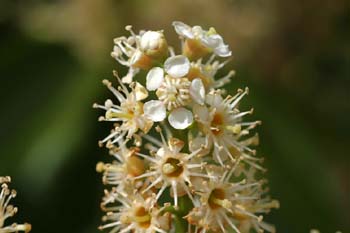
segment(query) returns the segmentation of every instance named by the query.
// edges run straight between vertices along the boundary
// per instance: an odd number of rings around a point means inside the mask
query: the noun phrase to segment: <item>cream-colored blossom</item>
[[[228,72],[225,76],[219,78],[215,77],[218,71],[224,67],[227,63],[229,60],[223,61],[225,62],[220,62],[216,60],[214,60],[215,56],[212,56],[209,60],[204,63],[203,63],[202,59],[200,59],[194,62],[191,62],[191,67],[188,74],[187,73],[187,77],[191,82],[191,80],[199,78],[202,82],[207,92],[213,89],[221,88],[226,84],[230,82],[232,77],[235,75],[235,71],[232,70]]]
[[[147,90],[140,84],[136,82],[131,84],[131,91],[128,90],[127,87],[120,82],[121,87],[116,90],[108,80],[104,80],[103,83],[113,93],[116,98],[117,103],[115,103],[109,99],[102,105],[94,104],[94,108],[99,108],[105,110],[105,116],[99,118],[102,121],[108,121],[117,122],[121,124],[114,128],[110,135],[101,141],[102,144],[110,140],[114,143],[118,141],[125,136],[130,139],[139,129],[147,133],[154,123],[144,115],[143,104],[142,100],[146,99],[148,95]]]
[[[175,21],[173,24],[175,30],[181,37],[185,39],[183,47],[183,53],[187,56],[192,60],[196,60],[201,57],[211,52],[221,57],[226,57],[231,56],[231,52],[228,46],[224,42],[222,37],[216,32],[214,28],[211,28],[207,31],[202,29],[202,27],[198,26],[191,27],[179,21]]]
[[[206,105],[195,105],[193,109],[195,120],[198,124],[199,132],[197,137],[204,137],[206,146],[210,148],[213,148],[212,153],[214,160],[222,165],[228,158],[234,163],[239,157],[243,157],[249,163],[257,167],[261,167],[255,162],[260,161],[253,156],[256,152],[249,147],[250,146],[258,143],[257,135],[244,139],[251,129],[255,127],[260,123],[259,121],[251,122],[242,121],[244,116],[252,113],[252,110],[241,112],[239,111],[238,106],[241,99],[248,93],[248,88],[244,91],[240,89],[235,96],[228,96],[224,99],[219,91],[214,90],[207,94],[206,99]],[[193,145],[195,149],[197,147]]]
[[[129,70],[126,76],[123,77],[122,81],[125,83],[130,83],[133,79],[134,76],[138,73],[140,69],[149,69],[157,62],[162,61],[168,52],[168,47],[162,31],[142,31],[138,34],[133,33],[131,25],[125,28],[132,34],[128,37],[119,37],[114,39],[115,46],[113,48],[111,55],[114,58],[122,65],[129,67]]]
[[[132,189],[136,189],[142,187],[143,183],[137,180],[134,180],[133,178],[143,174],[145,171],[145,164],[144,160],[140,158],[137,154],[140,150],[138,147],[134,147],[128,148],[125,141],[119,140],[117,146],[109,142],[107,145],[111,155],[116,159],[111,163],[107,163],[99,162],[96,167],[96,170],[103,173],[102,182],[107,185],[111,185],[117,188],[119,192],[125,194],[125,190],[127,190],[126,186],[132,186]]]
[[[146,77],[146,88],[150,91],[155,91],[159,101],[153,100],[151,111],[147,111],[151,118],[155,118],[161,121],[165,119],[164,108],[166,108],[169,112],[169,118],[168,118],[170,125],[177,129],[184,129],[191,125],[193,121],[193,117],[192,112],[184,107],[191,103],[193,99],[200,102],[200,98],[204,98],[204,91],[202,87],[203,85],[200,80],[198,80],[191,82],[186,78],[190,68],[190,61],[183,55],[169,57],[164,64],[164,69],[160,67],[153,67],[148,73]],[[160,115],[164,118],[159,117]],[[162,112],[162,114],[158,113]]]
[[[156,203],[154,197],[147,197],[145,198],[135,193],[131,193],[126,197],[119,194],[115,188],[110,191],[105,191],[105,196],[101,205],[101,207],[107,214],[101,219],[107,223],[99,227],[100,230],[109,229],[110,233],[120,232],[121,233],[133,232],[138,233],[155,233],[157,232],[166,233],[169,228],[170,223],[169,214],[161,214],[164,208],[159,208]]]
[[[244,179],[239,182],[233,182],[232,179],[235,175],[236,166],[229,169],[218,168],[214,166],[207,167],[208,171],[212,178],[208,181],[202,182],[201,188],[198,192],[200,196],[200,204],[194,207],[186,217],[190,224],[196,227],[196,232],[204,233],[208,231],[215,232],[226,232],[230,228],[239,233],[249,233],[252,228],[259,232],[266,230],[270,232],[274,232],[274,227],[262,221],[263,216],[261,214],[266,213],[272,208],[278,207],[278,202],[260,198],[262,186],[263,182],[248,179]]]
[[[11,190],[7,184],[11,182],[11,178],[7,176],[8,177],[1,177],[0,175],[0,183],[1,187],[0,196],[0,233],[5,233],[26,232],[30,232],[31,228],[31,225],[27,223],[21,224],[14,223],[10,225],[5,226],[5,221],[9,218],[14,216],[17,212],[19,208],[12,206],[14,205],[10,204],[11,199],[15,198],[17,194],[16,190]]]
[[[170,186],[171,188],[174,201],[174,206],[178,207],[178,196],[183,195],[185,194],[194,202],[192,191],[193,186],[191,182],[191,178],[195,177],[208,178],[208,175],[200,171],[198,173],[198,168],[202,168],[204,164],[195,159],[201,151],[201,148],[191,153],[187,153],[181,152],[184,146],[184,142],[175,138],[170,138],[166,140],[158,127],[158,130],[161,135],[161,141],[151,136],[144,136],[154,144],[155,151],[150,153],[151,155],[138,154],[150,162],[150,170],[137,177],[137,179],[144,178],[151,180],[151,184],[143,192],[149,191],[153,187],[157,189],[156,194],[156,201],[162,195],[166,188]],[[182,195],[180,194],[180,190],[184,192]]]

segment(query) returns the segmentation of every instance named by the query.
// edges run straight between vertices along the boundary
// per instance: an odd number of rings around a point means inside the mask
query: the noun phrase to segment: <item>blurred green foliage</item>
[[[127,34],[122,28],[128,24],[135,25],[135,29],[165,29],[172,44],[176,43],[177,39],[170,26],[173,20],[182,20],[189,24],[215,26],[232,48],[235,58],[228,66],[237,70],[237,76],[227,89],[232,92],[239,87],[250,86],[250,95],[244,100],[244,107],[255,107],[254,118],[262,119],[263,125],[258,129],[261,139],[260,154],[266,157],[265,165],[269,170],[267,174],[270,180],[271,195],[281,201],[281,208],[267,217],[268,221],[275,223],[279,232],[307,232],[312,228],[317,228],[324,232],[350,232],[350,161],[348,152],[350,124],[348,118],[350,111],[350,6],[346,0],[302,1],[255,0],[251,1],[230,0],[176,1],[163,0],[129,1],[96,0],[48,1],[27,1],[1,0],[0,5],[0,72],[1,78],[0,97],[0,175],[12,175],[13,185],[19,192],[16,202],[21,208],[17,220],[32,222],[34,232],[96,232],[100,221],[99,203],[103,190],[99,175],[95,171],[96,161],[109,159],[106,149],[97,148],[97,141],[109,132],[109,123],[97,123],[99,112],[90,108],[93,102],[102,102],[109,94],[100,83],[103,78],[112,78],[111,71],[116,68],[122,73],[126,70],[118,66],[109,55],[114,37]]]

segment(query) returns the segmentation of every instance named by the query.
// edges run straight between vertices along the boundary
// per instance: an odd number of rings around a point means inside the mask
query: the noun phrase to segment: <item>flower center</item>
[[[114,111],[110,109],[107,111],[106,112],[106,116],[105,114],[106,119],[118,118],[123,119],[130,120],[135,117],[133,116],[138,116],[142,114],[143,112],[143,104],[140,102],[132,103],[128,102],[126,103],[122,103],[121,106],[121,110]]]
[[[170,110],[186,105],[190,100],[189,89],[191,83],[189,82],[187,78],[173,78],[167,75],[165,78],[165,81],[159,88],[156,92],[157,97],[162,101],[169,111]]]
[[[227,199],[225,199],[225,193],[223,189],[217,188],[212,191],[209,197],[208,203],[211,209],[218,209],[222,207],[226,209],[228,209],[232,207],[232,203]]]
[[[213,117],[211,124],[212,128],[212,130],[211,130],[214,135],[219,135],[222,131],[221,126],[223,125],[224,121],[222,114],[218,112],[216,112]]]
[[[180,176],[183,172],[184,169],[182,165],[180,160],[173,158],[168,158],[164,164],[163,163],[162,170],[163,172],[166,176],[171,177],[176,177]]]
[[[135,212],[134,217],[134,221],[137,222],[140,227],[144,228],[148,228],[151,224],[151,216],[147,210],[143,207],[138,207]]]

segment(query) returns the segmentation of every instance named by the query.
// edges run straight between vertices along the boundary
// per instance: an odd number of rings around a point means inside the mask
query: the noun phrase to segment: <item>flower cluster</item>
[[[14,223],[11,225],[5,226],[5,221],[16,214],[18,210],[17,208],[10,204],[11,199],[15,198],[17,194],[15,190],[10,190],[7,184],[11,182],[11,178],[7,176],[5,177],[1,177],[0,175],[0,183],[1,187],[0,198],[0,233],[11,233],[23,231],[24,232],[30,232],[31,228],[31,225],[26,223],[24,224],[20,224]]]
[[[239,111],[239,103],[249,92],[248,88],[240,89],[233,95],[227,95],[223,86],[231,80],[234,70],[221,77],[217,77],[218,72],[227,62],[232,53],[221,37],[213,27],[206,31],[199,26],[191,27],[181,22],[174,22],[173,26],[181,41],[182,49],[181,54],[176,54],[173,48],[169,46],[162,31],[140,31],[137,35],[130,26],[126,26],[131,36],[117,38],[111,55],[122,65],[128,68],[127,74],[121,78],[115,70],[114,75],[118,83],[118,88],[114,87],[110,81],[104,79],[103,83],[114,95],[113,99],[106,100],[104,104],[94,104],[94,107],[104,110],[104,114],[98,120],[113,122],[113,127],[110,134],[99,142],[99,146],[105,146],[113,157],[113,163],[98,162],[97,171],[103,174],[103,182],[107,187],[100,207],[106,213],[103,219],[104,223],[99,229],[107,229],[111,232],[131,232],[142,233],[165,232],[181,232],[184,224],[187,232],[227,232],[229,228],[236,232],[275,232],[274,227],[263,221],[263,215],[279,205],[278,201],[269,198],[265,180],[258,173],[263,173],[262,158],[256,157],[256,151],[252,148],[259,143],[258,136],[251,132],[261,121],[246,121],[244,116],[252,114],[254,110]]]

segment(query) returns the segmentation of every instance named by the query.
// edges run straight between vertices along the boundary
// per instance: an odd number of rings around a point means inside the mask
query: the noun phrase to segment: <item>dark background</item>
[[[95,165],[98,160],[109,161],[107,151],[97,147],[97,140],[103,138],[109,131],[109,124],[96,122],[100,112],[91,108],[93,102],[102,102],[109,94],[100,81],[105,78],[112,79],[111,71],[116,68],[121,72],[125,72],[110,56],[114,37],[128,35],[123,26],[133,24],[135,30],[145,29],[164,30],[170,44],[179,44],[171,25],[172,20],[181,20],[191,25],[214,26],[233,50],[234,59],[226,68],[236,70],[237,75],[227,89],[232,93],[239,87],[250,86],[250,94],[243,102],[243,107],[255,107],[254,118],[263,120],[263,125],[258,129],[261,138],[260,155],[266,157],[265,165],[268,169],[272,196],[280,200],[281,208],[268,216],[268,220],[276,225],[279,232],[292,233],[308,232],[313,227],[324,233],[337,231],[350,232],[350,161],[349,157],[350,73],[350,2],[343,0],[295,0],[291,1],[269,0],[199,0],[195,1],[183,0],[176,1],[164,0],[65,0],[28,1],[0,0],[0,160],[0,175],[11,175],[19,194],[15,202],[21,208],[15,220],[19,222],[27,221],[33,223],[33,232],[45,233],[72,232],[96,232],[102,215],[99,209],[99,203],[103,190],[100,180],[100,175],[95,172]]]

